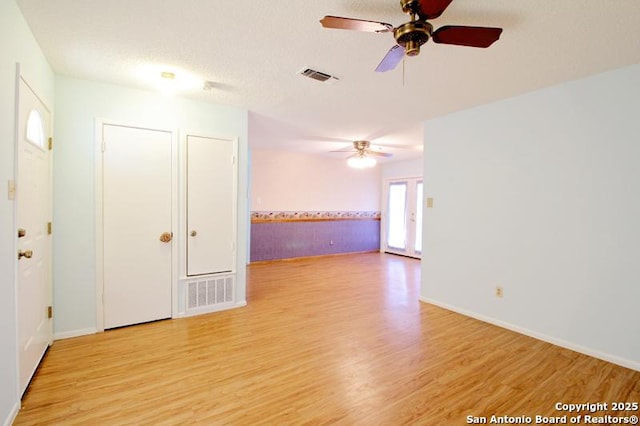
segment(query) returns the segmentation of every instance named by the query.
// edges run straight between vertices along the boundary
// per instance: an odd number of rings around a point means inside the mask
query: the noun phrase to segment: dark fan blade
[[[503,30],[500,28],[480,27],[458,26],[443,26],[433,33],[432,38],[435,43],[449,44],[485,48],[489,46],[499,39]]]
[[[450,4],[453,0],[420,0],[419,2],[420,14],[421,18],[428,20],[437,18],[441,15]]]
[[[400,62],[403,58],[405,53],[405,49],[399,45],[395,45],[389,50],[381,62],[375,70],[377,72],[385,72],[394,69]]]
[[[391,32],[395,29],[391,24],[374,21],[356,19],[333,16],[325,16],[320,22],[324,28],[329,28],[342,29],[380,33]]]

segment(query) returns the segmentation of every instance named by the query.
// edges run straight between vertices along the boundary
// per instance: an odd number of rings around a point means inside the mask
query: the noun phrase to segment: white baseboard
[[[11,426],[15,420],[21,407],[20,402],[19,400],[13,407],[8,416],[5,420],[3,424],[5,426]]]
[[[420,296],[420,301],[426,303],[430,304],[500,327],[561,347],[615,364],[640,372],[640,363],[579,345],[565,340],[556,338],[548,335],[524,328],[471,311],[428,298]]]
[[[86,329],[75,330],[64,332],[54,333],[54,340],[60,340],[72,338],[87,335],[94,334],[98,332],[96,328],[88,328]]]
[[[180,312],[176,315],[172,317],[174,319],[185,318],[222,311],[239,308],[243,307],[247,305],[247,301],[239,301],[241,302],[222,304],[217,306],[211,307],[204,307],[201,309],[194,309],[190,311],[186,312]]]

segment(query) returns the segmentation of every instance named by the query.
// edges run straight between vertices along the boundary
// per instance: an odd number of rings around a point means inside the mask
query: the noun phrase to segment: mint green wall
[[[94,135],[96,119],[113,120],[117,122],[163,128],[202,132],[214,136],[239,137],[239,170],[238,241],[247,241],[247,162],[247,142],[248,112],[244,110],[184,99],[168,97],[152,92],[58,76],[56,80],[56,107],[54,171],[54,225],[55,229],[54,250],[54,303],[56,310],[54,329],[56,335],[80,334],[90,332],[96,328],[95,263],[95,139]],[[245,284],[246,245],[239,244],[237,275],[239,286],[238,301],[245,300]]]
[[[54,95],[54,77],[52,71],[13,0],[2,0],[0,4],[0,342],[0,424],[5,424],[11,420],[19,407],[19,400],[17,378],[17,361],[15,287],[14,279],[16,263],[14,204],[7,196],[7,182],[14,179],[15,133],[15,89],[16,63],[21,63],[22,73],[28,81],[49,107],[53,107]]]
[[[425,209],[422,284],[421,297],[544,339],[640,370],[640,196],[640,64],[427,121],[425,125],[424,173],[426,196],[434,198],[434,209]],[[494,296],[496,285],[504,286],[504,298]]]

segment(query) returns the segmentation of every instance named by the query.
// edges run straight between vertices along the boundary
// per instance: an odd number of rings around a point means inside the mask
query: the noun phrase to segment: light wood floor
[[[420,265],[417,260],[373,253],[254,265],[249,268],[248,307],[186,319],[161,321],[53,343],[25,398],[15,425],[186,425],[196,423],[211,425],[302,425],[340,424],[349,425],[464,425],[468,416],[564,415],[553,407],[558,402],[640,402],[640,373],[547,344],[418,301]]]

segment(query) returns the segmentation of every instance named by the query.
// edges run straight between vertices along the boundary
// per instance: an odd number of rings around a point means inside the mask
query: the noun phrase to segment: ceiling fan
[[[498,40],[502,32],[502,28],[462,26],[443,26],[434,31],[432,26],[427,20],[434,19],[440,16],[453,0],[399,0],[403,12],[411,15],[411,21],[394,28],[391,24],[381,22],[333,16],[325,16],[320,22],[324,28],[330,28],[382,33],[392,32],[397,43],[388,52],[374,71],[384,72],[394,69],[403,58],[405,54],[409,56],[417,56],[420,52],[420,47],[431,38],[436,43],[448,44],[486,48]]]
[[[359,168],[373,167],[377,163],[374,156],[387,157],[392,157],[391,153],[382,152],[373,150],[369,141],[360,140],[353,142],[353,149],[333,151],[331,152],[353,152],[353,154],[347,158],[347,163],[350,167]]]

